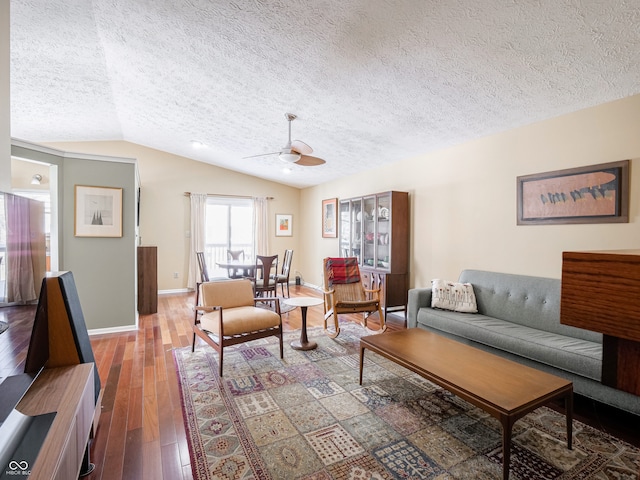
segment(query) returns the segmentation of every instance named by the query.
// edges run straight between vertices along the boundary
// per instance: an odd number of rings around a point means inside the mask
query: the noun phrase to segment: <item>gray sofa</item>
[[[602,334],[560,324],[560,280],[476,270],[464,270],[457,281],[472,283],[479,313],[463,313],[431,308],[431,288],[410,289],[408,299],[408,327],[420,327],[521,363],[572,380],[575,392],[584,396],[640,416],[640,397],[601,384]]]

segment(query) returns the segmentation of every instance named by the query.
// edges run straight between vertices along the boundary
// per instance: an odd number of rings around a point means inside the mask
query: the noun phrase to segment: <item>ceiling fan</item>
[[[314,151],[311,147],[302,141],[298,140],[291,141],[291,122],[297,118],[296,114],[289,113],[285,113],[285,117],[288,122],[288,143],[278,152],[274,152],[244,157],[242,158],[251,158],[270,155],[278,155],[279,159],[287,163],[294,163],[301,166],[315,166],[325,164],[325,160],[309,155]]]

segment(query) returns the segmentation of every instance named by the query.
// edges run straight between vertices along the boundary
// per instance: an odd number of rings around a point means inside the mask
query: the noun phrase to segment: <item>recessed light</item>
[[[190,142],[193,148],[198,149],[206,148],[208,146],[202,142],[195,140],[191,140],[191,142]]]
[[[282,172],[287,175],[292,173],[292,170],[289,168],[286,167],[282,169]]]

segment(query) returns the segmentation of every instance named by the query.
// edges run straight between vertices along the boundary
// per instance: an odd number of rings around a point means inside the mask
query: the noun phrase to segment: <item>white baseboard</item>
[[[135,325],[130,325],[114,327],[87,330],[90,336],[95,335],[109,334],[129,332],[132,331],[136,331],[138,328],[137,324]]]
[[[158,290],[158,295],[178,294],[183,293],[190,293],[194,292],[194,289],[184,288],[180,289],[162,290]]]
[[[321,293],[322,293],[323,289],[322,287],[317,285],[305,282],[303,282],[302,285],[303,286],[317,290]]]

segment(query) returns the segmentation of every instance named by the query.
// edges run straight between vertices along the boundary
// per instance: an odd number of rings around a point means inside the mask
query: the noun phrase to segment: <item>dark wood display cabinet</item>
[[[363,279],[364,285],[368,288],[380,287],[385,319],[388,312],[404,311],[405,323],[408,288],[409,254],[409,201],[408,192],[390,191],[364,196],[341,200],[339,210],[340,257],[357,257]]]

